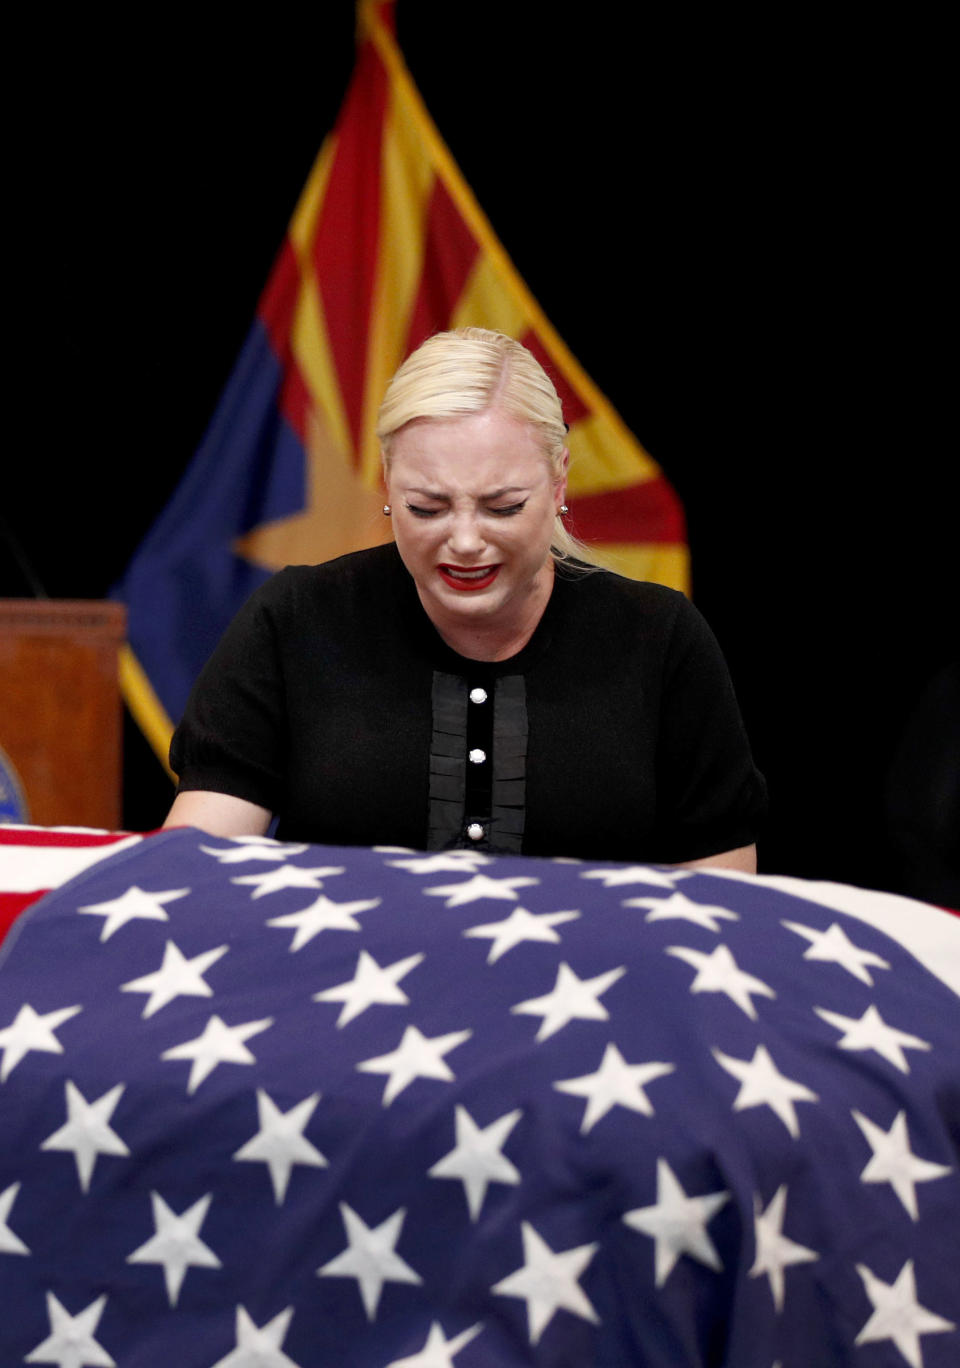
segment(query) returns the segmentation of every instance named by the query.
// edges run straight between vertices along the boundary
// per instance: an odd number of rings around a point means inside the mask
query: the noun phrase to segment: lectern
[[[125,606],[111,602],[68,600],[57,601],[0,599],[0,820],[20,819],[43,825],[78,825],[117,829],[121,820],[121,758],[122,708],[118,679],[118,656],[125,632]]]

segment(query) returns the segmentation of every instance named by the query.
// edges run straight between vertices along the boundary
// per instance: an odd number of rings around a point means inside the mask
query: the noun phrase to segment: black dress
[[[764,781],[753,763],[725,662],[707,624],[683,595],[662,586],[559,567],[546,611],[530,642],[514,658],[494,663],[466,660],[446,646],[425,614],[395,546],[383,546],[313,567],[288,567],[257,591],[233,622],[197,682],[170,750],[181,791],[210,790],[246,799],[279,815],[278,837],[334,844],[391,844],[430,849],[458,846],[531,854],[668,863],[708,856],[754,842],[766,805]]]

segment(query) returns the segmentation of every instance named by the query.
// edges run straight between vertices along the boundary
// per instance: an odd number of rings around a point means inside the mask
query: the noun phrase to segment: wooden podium
[[[0,778],[9,800],[14,789],[21,818],[35,824],[93,826],[116,830],[121,824],[121,759],[122,709],[118,679],[118,653],[125,636],[126,609],[122,604],[97,601],[0,599]]]

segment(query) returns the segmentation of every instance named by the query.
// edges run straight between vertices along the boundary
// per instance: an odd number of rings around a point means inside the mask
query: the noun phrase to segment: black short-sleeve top
[[[391,844],[431,850],[458,846],[529,854],[668,863],[707,856],[754,842],[766,806],[765,785],[753,762],[725,662],[707,624],[685,597],[676,591],[605,572],[558,568],[550,600],[533,637],[517,656],[495,663],[468,660],[452,651],[433,628],[394,546],[384,546],[316,566],[289,567],[263,585],[239,613],[200,675],[170,748],[181,791],[208,790],[244,798],[278,815],[278,837],[332,844]]]

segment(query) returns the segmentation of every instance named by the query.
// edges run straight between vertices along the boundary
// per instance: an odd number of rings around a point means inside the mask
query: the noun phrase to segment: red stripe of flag
[[[360,451],[366,368],[366,351],[377,261],[381,206],[381,146],[388,94],[388,77],[370,40],[361,47],[354,77],[337,124],[337,148],[314,239],[313,252],[330,344],[355,452]]]
[[[16,893],[6,893],[0,892],[0,942],[2,942],[7,932],[21,912],[28,906],[42,897],[47,890]]]
[[[572,532],[584,541],[629,543],[634,542],[669,543],[685,541],[685,523],[682,508],[673,490],[661,476],[623,489],[595,494],[579,495],[572,499]]]
[[[309,391],[299,366],[291,356],[284,372],[279,395],[279,408],[301,443],[305,448],[306,436],[306,416],[311,403]]]
[[[293,244],[288,236],[284,242],[258,305],[258,315],[267,332],[271,348],[281,368],[281,380],[278,402],[280,410],[301,442],[305,443],[306,415],[309,404],[309,391],[299,366],[292,352],[292,325],[303,284],[302,274]]]
[[[287,236],[284,241],[260,299],[257,312],[267,332],[273,351],[281,364],[285,364],[289,353],[292,322],[301,286],[301,273],[293,244]]]
[[[529,329],[519,340],[535,356],[554,384],[562,404],[564,419],[571,428],[575,423],[590,415],[591,411],[572,387],[566,376],[560,372],[535,332]]]
[[[0,827],[0,846],[24,847],[87,848],[110,845],[130,839],[131,833],[100,832],[84,829],[75,832],[56,828],[36,828],[13,824]]]
[[[462,294],[479,252],[479,247],[443,182],[438,179],[434,182],[425,222],[423,267],[410,321],[405,356],[413,352],[427,337],[450,326],[452,312]]]

